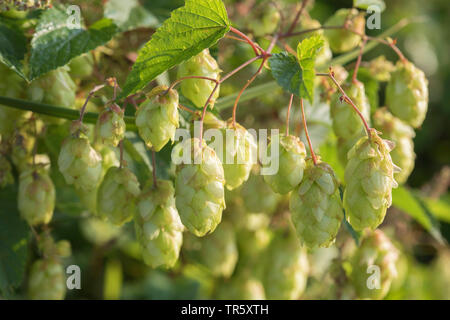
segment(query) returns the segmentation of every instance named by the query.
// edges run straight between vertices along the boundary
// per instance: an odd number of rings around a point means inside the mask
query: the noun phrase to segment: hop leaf
[[[323,36],[324,29],[318,29],[322,26],[319,21],[315,19],[311,19],[310,17],[302,16],[300,20],[301,30],[317,29],[319,30],[296,37],[292,41],[292,47],[296,47],[299,41],[301,41],[309,37],[316,35],[322,36],[321,38],[324,39],[323,45],[317,54],[315,61],[315,64],[319,66],[324,64],[332,58],[332,53],[328,42]]]
[[[328,247],[334,242],[344,215],[340,198],[337,180],[331,167],[324,162],[320,162],[316,165],[309,159],[306,166],[303,180],[297,189],[291,194],[289,203],[292,221],[296,229],[300,242],[309,248],[322,247]]]
[[[189,76],[202,76],[219,80],[221,71],[215,59],[210,54],[208,49],[204,49],[202,52],[188,60],[179,66],[178,73],[178,78]],[[181,82],[180,89],[182,94],[191,101],[199,108],[202,108],[205,104],[216,84],[210,80],[202,79],[188,79]],[[210,103],[212,109],[219,94],[220,85],[211,98]]]
[[[183,163],[177,166],[177,175],[175,184],[176,192],[176,206],[178,210],[183,224],[191,232],[195,235],[200,237],[205,235],[209,232],[213,232],[222,219],[222,212],[225,207],[224,190],[224,173],[222,165],[214,150],[207,146],[204,141],[200,142],[197,138],[193,138],[184,142],[179,146],[183,149],[190,150],[191,154],[188,163]]]
[[[279,153],[279,170],[273,175],[264,175],[264,181],[271,187],[274,192],[282,194],[286,194],[295,188],[302,181],[305,165],[306,150],[302,141],[297,137],[289,135],[288,136],[280,135],[279,140],[280,144]],[[267,149],[271,150],[272,141]]]
[[[238,187],[248,180],[253,164],[256,163],[257,146],[254,137],[243,127],[237,123],[233,126],[231,119],[228,119],[226,127],[221,130],[223,138],[223,167],[225,176],[226,186],[230,191]]]
[[[328,29],[323,32],[328,41],[333,52],[340,53],[349,51],[358,46],[361,40],[361,36],[353,32],[343,29]],[[362,35],[365,33],[365,19],[363,13],[358,13],[357,9],[351,8],[353,9],[341,9],[337,11],[325,22],[324,26],[342,26],[347,18],[349,22],[348,28]]]
[[[354,229],[359,231],[365,228],[375,228],[383,222],[387,208],[392,204],[392,188],[398,187],[394,177],[394,165],[389,153],[393,148],[392,144],[380,138],[374,129],[370,131],[371,136],[370,141],[367,136],[362,137],[348,153],[348,163],[345,169],[345,180],[347,184],[344,194],[343,201],[347,219]]]
[[[411,62],[405,62],[399,61],[396,66],[396,70],[391,74],[391,78],[386,88],[386,104],[393,114],[410,125],[415,128],[420,127],[425,118],[428,106],[428,82],[423,71],[414,66]]]
[[[143,190],[137,202],[137,212],[135,218],[135,224],[136,236],[140,244],[145,263],[154,268],[161,266],[169,268],[173,267],[178,259],[183,239],[182,233],[184,228],[182,224],[175,205],[174,188],[171,181],[163,180],[158,180],[157,187],[149,186]]]
[[[298,299],[305,290],[309,268],[308,262],[305,250],[301,248],[297,240],[294,236],[290,235],[287,236],[279,235],[273,241],[268,249],[266,259],[265,272],[264,281],[263,281],[267,299],[276,300],[291,300]]]
[[[352,269],[350,278],[352,283],[359,298],[366,299],[382,299],[388,292],[392,282],[397,277],[397,272],[396,263],[398,259],[398,251],[385,234],[380,230],[376,230],[365,235],[359,247],[351,259],[351,263]],[[371,268],[377,268],[379,271],[379,278],[371,276]]]
[[[401,184],[405,182],[414,168],[414,161],[416,156],[414,152],[414,144],[413,140],[415,133],[413,129],[399,119],[395,117],[385,108],[382,108],[377,110],[373,116],[375,128],[383,132],[383,137],[394,142],[396,147],[391,152],[392,161],[401,168],[401,172],[395,172],[394,177],[397,182]]]
[[[85,190],[86,191],[95,189],[98,185],[102,172],[101,157],[99,153],[92,148],[87,138],[83,137],[76,137],[70,136],[63,142],[58,159],[58,163],[59,169],[68,184],[73,184],[76,188]]]
[[[124,119],[124,113],[116,104],[111,107],[106,109],[100,113],[96,124],[96,128],[97,136],[101,139],[102,143],[115,147],[117,147],[118,144],[124,137],[126,129],[126,125]]]
[[[140,106],[136,114],[136,123],[140,136],[149,147],[153,147],[156,152],[160,151],[165,146],[169,140],[174,140],[175,132],[179,125],[178,100],[178,94],[175,90],[171,90],[166,94],[162,93],[168,89],[164,86],[161,86],[154,89],[150,94],[150,98]]]
[[[55,204],[55,189],[52,181],[48,175],[44,170],[29,170],[22,173],[19,180],[18,207],[22,217],[31,225],[45,224],[49,223],[52,217]]]
[[[48,259],[46,260],[38,260],[34,262],[30,270],[28,288],[28,294],[31,300],[63,300],[65,295],[66,289],[65,273],[64,272],[63,267],[56,259]]]
[[[99,216],[110,221],[111,222],[116,225],[121,225],[131,220],[135,214],[136,210],[136,202],[140,192],[140,188],[139,183],[135,175],[127,168],[110,167],[98,189],[97,202],[97,211]]]

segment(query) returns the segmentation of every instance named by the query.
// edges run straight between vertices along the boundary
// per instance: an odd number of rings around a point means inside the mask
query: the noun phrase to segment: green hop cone
[[[19,180],[18,203],[18,207],[22,217],[27,221],[27,223],[33,226],[40,224],[45,224],[49,223],[53,215],[55,203],[55,188],[53,183],[48,174],[43,170],[29,170],[22,173]]]
[[[243,199],[243,204],[246,209],[250,212],[272,214],[276,209],[280,199],[280,196],[271,189],[268,184],[265,183],[263,177],[255,172],[249,178],[247,182],[243,184],[241,192]]]
[[[364,130],[362,121],[351,105],[341,100],[341,95],[338,91],[332,98],[330,109],[332,119],[333,129],[337,137],[343,138],[347,140],[350,140],[361,133]],[[370,108],[369,101],[365,93],[364,84],[360,82],[349,84],[343,85],[343,89],[359,110],[368,122],[370,118]]]
[[[392,188],[398,187],[394,177],[394,170],[396,167],[393,163],[389,152],[393,149],[392,143],[380,138],[373,128],[370,132],[370,141],[367,136],[362,137],[348,153],[348,163],[345,169],[345,175],[346,187],[344,193],[343,202],[346,213],[347,220],[355,230],[359,231],[365,228],[375,228],[383,222],[388,207],[390,207],[392,200]]]
[[[291,194],[289,203],[291,214],[291,218],[296,230],[298,238],[302,244],[309,248],[324,247],[328,247],[333,244],[344,216],[336,177],[331,167],[326,163],[318,161],[316,166],[311,159],[308,159],[304,174],[303,180],[297,189]]]
[[[63,300],[66,292],[66,281],[63,267],[59,261],[52,258],[44,260],[36,260],[31,267],[28,283],[28,294],[30,299],[35,300]]]
[[[279,169],[274,175],[264,175],[264,181],[271,187],[274,192],[282,194],[287,194],[297,186],[299,185],[302,180],[304,172],[305,164],[306,150],[304,145],[299,138],[291,135],[279,135],[279,141],[280,145],[279,152]],[[271,150],[272,141],[267,148]]]
[[[351,273],[350,277],[356,293],[359,298],[364,299],[383,299],[389,291],[392,281],[397,277],[397,270],[396,265],[398,258],[398,251],[387,236],[380,230],[376,230],[364,235],[360,245],[351,259]],[[379,278],[373,276],[376,269],[379,271]]]
[[[278,9],[272,4],[267,2],[257,7],[252,9],[251,12],[252,17],[247,20],[248,27],[256,37],[261,37],[265,35],[272,34],[277,28],[281,17]]]
[[[238,187],[248,180],[252,167],[256,163],[257,145],[254,137],[243,127],[237,123],[233,126],[231,119],[227,121],[227,126],[221,130],[223,141],[222,161],[227,189],[232,190]]]
[[[340,53],[350,51],[359,45],[361,41],[361,37],[365,32],[365,21],[364,14],[357,11],[359,10],[352,8],[354,9],[340,9],[333,14],[325,23],[324,26],[342,26],[347,18],[349,23],[348,28],[360,34],[358,34],[344,29],[325,29],[324,34],[328,41],[333,52]]]
[[[428,106],[428,82],[423,71],[414,66],[411,62],[407,61],[406,62],[398,61],[396,67],[395,71],[391,74],[391,78],[386,87],[386,104],[392,113],[394,115],[407,123],[413,127],[416,128],[421,126],[425,118]]]
[[[215,59],[210,54],[208,49],[204,49],[202,52],[188,60],[179,66],[178,73],[178,78],[190,76],[199,76],[211,78],[219,80],[221,71]],[[202,79],[187,79],[181,82],[180,87],[181,93],[199,108],[202,108],[205,104],[216,84],[210,80]],[[211,98],[210,103],[212,109],[219,95],[219,86]]]
[[[69,241],[65,240],[59,240],[55,245],[55,253],[57,256],[65,258],[65,257],[69,257],[72,253],[71,245]]]
[[[126,125],[124,119],[124,112],[115,104],[107,108],[99,114],[96,126],[96,130],[97,136],[103,143],[116,148],[119,143],[124,137],[126,129]]]
[[[49,72],[37,79],[31,82],[27,90],[28,98],[33,101],[71,109],[75,109],[76,85],[71,78],[69,74],[69,68],[65,66]],[[61,119],[53,117],[45,117],[45,120],[57,124],[61,123]]]
[[[2,154],[0,154],[0,189],[5,187],[11,184],[14,184],[14,177],[12,173],[12,167],[8,159]]]
[[[371,74],[372,75],[373,75],[376,80],[381,81],[387,81],[389,80],[391,76],[391,72],[395,71],[395,66],[390,61],[386,59],[384,55],[381,55],[374,59],[369,62],[369,66],[368,67]]]
[[[158,180],[156,188],[149,186],[142,191],[137,203],[137,212],[135,218],[135,224],[136,236],[140,244],[145,263],[153,268],[161,266],[168,268],[172,268],[177,261],[183,241],[183,237],[182,233],[184,228],[182,224],[175,205],[174,190],[172,182],[167,180]]]
[[[262,283],[257,277],[253,276],[250,270],[242,270],[237,276],[233,275],[232,279],[227,279],[222,282],[217,289],[216,294],[216,298],[219,300],[265,300],[266,296],[265,295],[264,288]]]
[[[94,67],[94,58],[92,53],[88,52],[88,53],[78,56],[72,59],[69,64],[70,70],[70,76],[74,78],[83,79],[87,78],[88,77],[92,74]]]
[[[391,152],[392,161],[401,168],[401,171],[394,173],[394,177],[397,182],[401,184],[406,182],[414,167],[414,161],[416,156],[414,152],[414,144],[413,140],[415,133],[413,129],[408,125],[392,115],[386,108],[379,108],[373,116],[375,128],[383,133],[383,137],[395,143],[395,147]]]
[[[213,233],[201,238],[196,237],[190,234],[186,235],[185,242],[183,249],[188,260],[203,266],[213,275],[217,277],[230,277],[234,270],[238,259],[238,252],[235,232],[232,225],[224,220]]]
[[[197,138],[187,140],[176,147],[181,147],[182,153],[190,151],[190,156],[182,163],[177,166],[177,174],[175,183],[176,205],[183,224],[190,232],[199,237],[203,236],[210,232],[213,232],[222,219],[222,212],[225,207],[224,190],[225,179],[222,165],[214,150],[207,146],[203,140],[201,145]]]
[[[167,94],[164,94],[168,88],[165,86],[159,86],[152,90],[152,91],[149,95],[149,99],[142,104],[136,112],[136,125],[140,135],[148,147],[153,147],[156,152],[160,151],[165,146],[169,140],[174,140],[175,132],[179,125],[178,100],[178,95],[177,91],[171,89]]]
[[[63,143],[59,154],[58,161],[59,169],[68,184],[73,185],[78,189],[82,189],[86,191],[96,189],[100,180],[102,172],[102,159],[100,154],[93,148],[91,146],[88,139],[84,137],[77,137],[69,136]]]
[[[301,248],[298,241],[292,234],[286,235],[277,235],[270,245],[266,256],[264,276],[264,286],[267,299],[276,300],[291,300],[298,299],[305,289],[309,270],[309,266],[307,256],[305,250]]]
[[[136,176],[127,168],[111,167],[107,172],[102,181],[99,187],[97,197],[97,212],[100,217],[116,225],[121,225],[131,220],[136,212],[136,202],[140,192],[140,186]]]

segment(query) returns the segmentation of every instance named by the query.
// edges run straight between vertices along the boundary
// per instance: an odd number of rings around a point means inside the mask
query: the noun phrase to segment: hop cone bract
[[[126,125],[124,119],[124,113],[116,104],[105,110],[99,114],[98,119],[96,125],[96,130],[98,138],[105,144],[115,147],[117,147],[118,144],[124,137],[126,129]]]
[[[48,259],[44,260],[38,260],[34,262],[31,268],[29,276],[28,291],[29,297],[34,300],[63,300],[66,292],[66,286],[65,275],[63,267],[56,259]]]
[[[361,40],[361,36],[348,30],[343,29],[325,29],[324,34],[328,41],[333,52],[340,53],[352,50],[357,46],[358,46]],[[364,14],[358,13],[357,9],[351,8],[353,9],[340,9],[323,24],[326,26],[342,26],[347,19],[349,19],[348,28],[363,35],[365,32],[365,21]]]

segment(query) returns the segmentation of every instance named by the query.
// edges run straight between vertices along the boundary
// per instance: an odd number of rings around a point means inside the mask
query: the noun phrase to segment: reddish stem
[[[292,94],[291,93],[290,100],[288,107],[286,119],[286,136],[289,136],[289,125],[290,113],[293,101],[293,99],[294,95]]]
[[[367,37],[363,36],[363,41],[360,46],[360,50],[355,66],[352,79],[352,82],[355,83],[357,82],[357,76],[358,70],[360,66],[362,58],[364,48],[367,42]]]
[[[305,8],[308,1],[309,0],[303,0],[300,8],[297,12],[297,13],[290,27],[287,32],[287,34],[291,33],[295,28],[302,13]]]
[[[218,80],[210,77],[200,76],[186,76],[177,79],[172,83],[166,91],[166,93],[170,91],[172,89],[178,84],[183,81],[189,79],[199,79],[208,80],[212,82],[217,83],[220,81]]]
[[[200,128],[199,133],[200,137],[199,138],[200,142],[200,146],[201,148],[201,144],[203,135],[203,125],[204,119],[206,112],[208,106],[212,97],[216,91],[219,85],[219,83],[216,83],[216,84],[206,102],[203,108],[200,123]]]
[[[94,94],[96,92],[103,88],[105,85],[103,84],[101,85],[95,86],[89,93],[86,100],[85,101],[80,111],[80,116],[78,121],[81,122],[83,121],[83,119],[86,108],[88,102]]]
[[[300,103],[302,116],[303,124],[307,141],[309,145],[311,155],[314,165],[317,165],[317,159],[313,149],[311,140],[308,132],[306,120],[303,103],[303,99],[301,97],[300,99]]]
[[[250,44],[250,45],[254,51],[255,55],[259,55],[260,54],[259,49],[258,49],[256,44],[246,35],[240,31],[233,27],[230,27],[230,31],[238,35],[245,40],[246,40],[246,42]]]
[[[219,82],[220,83],[224,82],[226,80],[247,66],[255,61],[260,59],[264,57],[261,55],[257,55],[259,56],[254,57],[251,59],[242,64],[235,69],[231,71],[222,78]]]

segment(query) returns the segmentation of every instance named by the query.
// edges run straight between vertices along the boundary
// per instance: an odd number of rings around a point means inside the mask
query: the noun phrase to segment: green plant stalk
[[[79,118],[79,111],[55,106],[18,99],[11,98],[0,96],[0,105],[3,105],[18,109],[31,111],[36,113],[65,119],[74,120]],[[276,88],[278,85],[275,80],[256,86],[245,91],[240,98],[241,103],[265,94]],[[340,65],[348,63],[358,57],[360,49],[358,48],[350,52],[339,56],[331,60],[329,65]],[[232,107],[237,96],[237,92],[217,100],[215,106],[216,110],[221,111],[227,108]],[[379,37],[384,38],[396,33],[410,23],[411,21],[405,18],[382,33]],[[86,112],[83,121],[87,123],[95,123],[98,117],[98,113]],[[134,117],[130,116],[125,116],[125,121],[127,125],[127,130],[136,130]],[[370,51],[380,44],[378,41],[372,40],[364,48],[363,53]],[[327,69],[318,67],[318,69]]]

